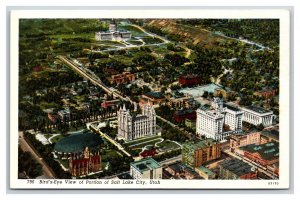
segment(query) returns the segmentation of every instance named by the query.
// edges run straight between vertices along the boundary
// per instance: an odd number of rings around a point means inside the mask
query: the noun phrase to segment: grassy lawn
[[[69,163],[67,159],[61,160],[63,159],[57,159],[60,164],[62,164],[67,170],[69,167]]]
[[[162,138],[159,136],[152,136],[154,137],[150,137],[138,139],[130,141],[125,143],[127,146],[131,146],[132,145],[137,144],[151,140]]]
[[[112,57],[116,60],[125,64],[131,64],[132,62],[132,58],[128,57],[130,56],[122,55],[115,55]]]
[[[151,37],[147,36],[147,37],[140,38],[147,44],[154,44],[160,43],[164,42],[160,39],[156,37]]]
[[[118,47],[124,47],[125,45],[120,42],[116,41],[109,41],[103,40],[105,41],[96,41],[95,43],[99,45],[99,44],[104,45]]]
[[[95,38],[95,34],[92,32],[90,33],[81,33],[77,34],[79,33],[75,34],[65,34],[51,35],[50,38],[57,39],[73,39],[80,38],[89,39],[93,39]]]
[[[132,35],[132,37],[137,37],[146,36],[146,34],[144,32],[137,28],[133,26],[129,25],[121,25],[119,26],[122,30],[123,29],[130,31]]]
[[[148,143],[148,141],[144,143],[135,145],[136,146],[130,146],[129,148],[135,149],[142,148],[145,146],[150,145],[154,146],[155,144],[156,143],[160,141],[162,139],[156,139],[152,141],[149,141]]]
[[[133,40],[131,39],[126,41],[129,43],[135,45],[142,45],[143,43],[142,42],[138,40]]]
[[[44,134],[44,136],[47,140],[48,139],[54,135],[52,134]]]
[[[56,135],[58,136],[53,137],[51,140],[52,143],[56,143],[60,140],[66,136],[60,135]]]
[[[121,157],[116,150],[105,150],[101,152],[101,158],[103,161],[104,162],[109,162],[109,160],[115,157]]]
[[[158,147],[173,148],[179,148],[180,146],[174,142],[172,141],[166,140],[158,144]]]

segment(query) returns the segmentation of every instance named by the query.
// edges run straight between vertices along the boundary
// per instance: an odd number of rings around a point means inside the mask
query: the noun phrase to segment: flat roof
[[[156,161],[152,158],[145,158],[147,159],[143,159],[135,162],[130,163],[131,166],[135,168],[139,171],[141,172],[146,171],[152,169],[156,169],[161,167],[161,164]]]
[[[239,176],[241,176],[248,173],[252,172],[252,166],[240,160],[233,158],[235,159],[228,159],[223,161],[218,165],[222,166],[225,169]]]
[[[208,175],[214,175],[216,174],[207,168],[202,166],[195,168],[203,172]]]
[[[263,130],[261,133],[261,135],[263,135],[267,137],[273,138],[274,139],[279,140],[279,131],[275,130]]]
[[[273,142],[269,142],[261,145],[257,145],[253,144],[242,147],[239,148],[242,150],[247,151],[253,153],[257,153],[263,158],[267,160],[271,160],[277,157],[279,157],[279,143],[274,141]]]
[[[258,113],[263,114],[270,112],[272,112],[272,111],[264,109],[264,108],[259,107],[251,105],[251,106],[244,107],[247,108],[245,109],[251,110]]]
[[[209,93],[214,93],[216,89],[221,89],[222,87],[222,86],[212,83],[210,84],[204,85],[191,88],[186,88],[178,90],[180,92],[184,94],[186,94],[190,95],[195,98],[195,97],[199,97],[203,95],[206,90]]]
[[[233,106],[226,103],[223,104],[224,106],[225,107],[236,112],[238,111],[242,111],[237,107]]]
[[[161,92],[149,92],[143,95],[157,99],[163,99],[164,97],[163,93]]]
[[[195,150],[199,149],[202,149],[212,145],[213,144],[217,144],[217,142],[210,138],[202,141],[201,141],[194,143],[196,142],[187,142],[183,144],[183,147],[189,147],[187,148]]]

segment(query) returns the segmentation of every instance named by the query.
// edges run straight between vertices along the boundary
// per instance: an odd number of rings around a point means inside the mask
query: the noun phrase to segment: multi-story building
[[[69,109],[66,109],[58,111],[58,115],[62,121],[66,121],[70,120],[70,110]]]
[[[194,168],[197,167],[201,166],[205,163],[212,160],[219,158],[221,154],[220,148],[220,144],[212,139],[205,139],[207,140],[200,141],[196,143],[192,142],[188,142],[183,144],[182,151],[182,162]]]
[[[130,72],[122,72],[124,73],[120,74],[113,75],[109,78],[108,79],[112,85],[113,83],[118,84],[129,83],[135,80],[136,77],[135,74],[131,74]]]
[[[145,159],[144,159],[130,163],[130,175],[135,179],[162,179],[162,167],[160,163],[151,158],[147,158]]]
[[[93,172],[97,172],[101,170],[101,157],[99,151],[95,154],[91,154],[88,148],[89,147],[86,147],[83,153],[83,154],[78,155],[74,154],[73,153],[69,159],[69,172],[70,172],[72,176],[76,177],[79,176],[88,175],[88,174]]]
[[[173,116],[175,121],[178,123],[179,123],[185,120],[185,119],[196,120],[196,114],[195,110],[189,109],[180,109],[182,110],[177,110],[175,111]]]
[[[244,111],[244,115],[243,120],[251,124],[256,125],[262,124],[262,125],[266,127],[272,125],[274,114],[273,116],[273,111],[267,110],[260,107],[254,106],[246,106],[248,107],[244,107],[240,108]]]
[[[197,110],[197,114],[196,131],[197,135],[199,136],[203,135],[208,138],[212,138],[215,140],[220,141],[222,140],[231,133],[237,133],[242,131],[242,125],[243,111],[242,111],[236,107],[232,106],[228,104],[224,104],[222,100],[216,97],[213,102],[211,107],[202,107]]]
[[[202,166],[195,168],[195,171],[202,177],[206,180],[215,179],[216,175],[214,172],[207,168]]]
[[[131,32],[127,31],[118,31],[117,23],[114,21],[112,21],[109,26],[109,31],[107,32],[96,32],[95,35],[96,40],[100,41],[103,40],[121,40],[130,39],[131,37]]]
[[[135,115],[131,114],[129,110],[126,109],[125,104],[122,110],[121,107],[119,111],[118,112],[118,136],[123,138],[127,141],[132,140],[146,136],[151,136],[156,134],[156,114],[154,108],[149,103],[148,105],[144,105],[142,108],[142,114],[139,114]]]
[[[279,132],[278,130],[274,130],[270,129],[272,130],[263,130],[261,133],[260,144],[263,144],[274,141],[279,142]]]
[[[230,142],[230,148],[231,152],[235,152],[236,149],[240,147],[246,146],[252,144],[260,145],[260,139],[261,133],[257,131],[253,131],[249,133],[242,133],[234,135],[231,135],[229,140]]]
[[[198,75],[190,74],[186,74],[188,75],[184,75],[180,76],[178,81],[180,85],[185,86],[191,86],[196,85],[202,82],[201,81],[201,80],[199,76]]]
[[[150,92],[143,94],[140,98],[140,103],[139,101],[140,106],[142,106],[146,104],[157,105],[161,103],[165,102],[165,98],[162,92]]]
[[[257,170],[253,167],[246,163],[240,160],[236,159],[228,159],[219,163],[219,177],[222,179],[228,179],[232,180],[241,179],[257,179]]]
[[[240,147],[238,151],[235,151],[239,154],[265,167],[268,166],[275,164],[279,162],[279,143],[274,141],[275,142],[269,142],[264,144],[258,145],[253,144],[242,147]]]

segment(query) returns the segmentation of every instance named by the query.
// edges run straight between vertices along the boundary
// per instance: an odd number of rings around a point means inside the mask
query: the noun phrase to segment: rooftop
[[[247,108],[245,109],[251,110],[258,113],[262,114],[267,113],[272,111],[268,110],[267,110],[263,108],[251,105],[251,106],[244,107]]]
[[[164,95],[160,92],[149,92],[144,95],[152,98],[159,99],[165,98],[164,97]]]
[[[275,140],[279,140],[279,131],[275,130],[263,130],[261,133],[261,135],[275,139]]]
[[[143,159],[135,162],[130,163],[131,166],[135,168],[139,171],[142,172],[152,169],[156,169],[161,167],[160,163],[159,163],[152,158],[145,158],[147,159]]]
[[[258,153],[262,158],[267,160],[271,160],[277,157],[279,157],[279,143],[277,142],[270,142],[261,145],[257,145],[253,144],[242,147],[240,147],[240,149],[253,153]]]
[[[100,135],[92,133],[88,131],[82,131],[84,132],[75,133],[60,140],[55,144],[54,149],[54,150],[58,152],[71,153],[79,152],[83,151],[85,147],[92,148],[100,145],[103,141]]]
[[[252,168],[253,167],[248,164],[240,160],[236,159],[229,159],[222,161],[219,165],[233,173],[239,176],[241,176],[248,173],[253,172]]]
[[[195,168],[203,172],[209,176],[215,175],[216,174],[209,169],[205,167],[202,166]]]
[[[225,104],[222,105],[227,108],[236,112],[241,111],[239,108],[225,103]]]
[[[221,89],[222,87],[222,86],[212,83],[210,84],[204,85],[196,87],[191,88],[187,88],[181,89],[179,91],[180,93],[187,94],[195,98],[198,97],[202,96],[206,90],[209,93],[214,93],[216,89]]]
[[[196,142],[187,142],[183,144],[183,147],[187,147],[187,148],[195,150],[200,149],[201,149],[214,145],[212,144],[217,144],[217,142],[210,138],[202,141]]]

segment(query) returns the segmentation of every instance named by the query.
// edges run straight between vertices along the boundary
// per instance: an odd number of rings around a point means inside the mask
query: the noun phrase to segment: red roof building
[[[201,80],[199,76],[197,75],[189,74],[187,75],[183,75],[179,77],[179,84],[183,86],[191,86],[196,85],[201,83]]]
[[[196,120],[196,112],[193,110],[187,109],[189,110],[178,110],[174,113],[174,117],[173,115],[175,121],[178,123],[183,122],[181,121],[185,121],[185,119]]]
[[[154,149],[150,149],[152,150],[144,150],[141,154],[140,152],[140,156],[144,157],[143,158],[147,157],[151,157],[157,154],[156,150]]]
[[[72,155],[70,159],[69,160],[69,172],[70,172],[72,176],[76,177],[79,176],[88,175],[88,174],[93,172],[97,172],[101,170],[101,157],[99,153],[99,151],[97,154],[93,155],[90,154],[87,147],[86,148],[82,157],[82,155],[80,156]]]

